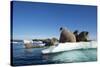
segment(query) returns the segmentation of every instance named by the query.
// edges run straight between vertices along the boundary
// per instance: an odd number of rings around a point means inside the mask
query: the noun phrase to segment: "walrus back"
[[[69,31],[65,30],[64,29],[61,33],[59,41],[60,43],[71,42],[76,42],[76,38],[74,34]]]

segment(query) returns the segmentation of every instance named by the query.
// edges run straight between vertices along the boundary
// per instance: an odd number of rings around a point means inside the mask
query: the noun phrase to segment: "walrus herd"
[[[79,32],[80,31],[76,30],[73,32],[72,32],[69,30],[63,27],[61,27],[60,30],[61,31],[59,40],[58,40],[55,38],[43,40],[43,43],[47,44],[44,46],[50,46],[55,45],[55,43],[59,41],[59,43],[72,42],[70,43],[74,42],[78,42],[83,41],[84,42],[89,41],[88,38],[88,34],[90,34],[86,31],[83,31],[79,33]],[[26,43],[24,44],[26,48],[30,48],[33,47],[32,43]]]
[[[73,32],[72,32],[69,30],[62,27],[60,29],[61,32],[59,40],[60,43],[71,42],[75,42],[86,41],[84,42],[88,41],[88,32],[87,31],[83,31],[79,33],[78,30],[76,30]]]

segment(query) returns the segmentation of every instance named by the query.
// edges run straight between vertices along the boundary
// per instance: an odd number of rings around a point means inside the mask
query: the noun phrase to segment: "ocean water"
[[[38,65],[47,64],[51,64],[66,63],[81,62],[85,62],[96,61],[97,59],[97,49],[95,48],[83,49],[73,50],[62,52],[51,54],[42,54],[41,51],[42,50],[46,48],[32,48],[28,49],[24,48],[24,47],[23,43],[16,43],[14,44],[13,42],[12,47],[12,61],[11,62],[13,66],[17,66],[30,65]]]

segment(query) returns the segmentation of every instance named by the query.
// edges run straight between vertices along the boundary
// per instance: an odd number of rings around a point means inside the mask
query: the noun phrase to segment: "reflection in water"
[[[45,62],[48,62],[49,60],[49,55],[42,55],[42,59],[44,60],[41,61]]]
[[[45,54],[47,55],[43,55],[42,58],[45,60],[49,60],[49,55]]]
[[[27,54],[28,53],[32,53],[33,52],[32,49],[28,49],[24,48],[24,52]]]

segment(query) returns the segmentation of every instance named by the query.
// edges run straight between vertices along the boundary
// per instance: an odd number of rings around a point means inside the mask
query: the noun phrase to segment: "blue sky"
[[[62,26],[67,28],[73,32],[75,30],[79,30],[80,32],[83,31],[89,31],[89,37],[93,39],[96,39],[97,33],[97,10],[96,6],[86,6],[78,5],[58,4],[54,4],[42,3],[30,2],[26,2],[17,1],[13,2],[13,35],[14,39],[30,39],[39,38],[37,39],[42,38],[50,38],[55,37],[59,38],[60,32],[59,33],[59,28],[62,27]]]

